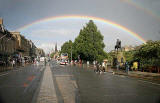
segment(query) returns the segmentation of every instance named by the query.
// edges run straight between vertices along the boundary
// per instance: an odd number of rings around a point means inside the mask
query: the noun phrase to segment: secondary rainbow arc
[[[42,22],[46,22],[54,20],[69,19],[75,19],[73,18],[78,19],[86,19],[99,21],[110,25],[114,27],[122,30],[126,32],[130,35],[134,37],[144,43],[147,41],[144,39],[136,33],[121,25],[111,21],[107,20],[106,19],[97,17],[89,16],[74,15],[65,15],[63,16],[55,16],[42,19],[35,21],[29,24],[23,26],[17,29],[16,31],[20,31],[26,29],[35,24],[41,23]]]
[[[149,9],[144,7],[141,5],[137,3],[135,2],[137,1],[131,0],[121,0],[124,2],[140,10],[141,10],[146,13],[153,17],[159,21],[160,21],[160,16],[158,15],[156,15],[158,14],[153,11]]]

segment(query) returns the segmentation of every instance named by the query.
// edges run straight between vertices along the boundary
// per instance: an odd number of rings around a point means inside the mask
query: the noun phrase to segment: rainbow
[[[29,27],[35,24],[42,23],[42,22],[46,22],[54,20],[70,19],[82,19],[93,20],[105,23],[114,27],[122,30],[126,32],[130,35],[134,37],[144,43],[147,41],[144,39],[136,33],[121,25],[116,23],[102,18],[90,16],[86,16],[76,15],[65,15],[63,16],[55,16],[51,17],[38,20],[31,23],[23,26],[23,27],[18,28],[16,31],[21,31],[28,28]]]
[[[137,9],[138,9],[153,17],[159,21],[160,21],[160,16],[158,15],[154,12],[150,10],[139,4],[132,0],[121,0],[121,1],[126,3],[136,8]]]

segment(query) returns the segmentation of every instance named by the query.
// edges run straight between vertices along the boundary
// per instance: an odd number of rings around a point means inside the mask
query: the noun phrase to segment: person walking
[[[13,58],[12,62],[14,68],[15,66],[15,60]]]
[[[44,63],[46,67],[46,58],[44,58]]]
[[[125,64],[126,73],[128,74],[129,68],[129,62],[126,61]]]
[[[102,69],[104,73],[105,71],[105,62],[102,63]]]
[[[117,66],[116,64],[117,68],[117,72],[118,71],[120,67],[120,64],[117,60]]]
[[[99,63],[97,63],[96,66],[97,69],[96,72],[100,73]]]
[[[25,61],[23,57],[22,60],[22,66],[25,67]]]

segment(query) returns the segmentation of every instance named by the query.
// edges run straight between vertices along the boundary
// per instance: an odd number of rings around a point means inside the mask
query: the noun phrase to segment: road
[[[37,66],[33,65],[29,66],[9,72],[9,73],[4,75],[0,74],[0,95],[2,103],[40,103],[41,100],[47,99],[54,100],[54,103],[160,103],[160,85],[133,78],[121,75],[114,75],[111,73],[107,73],[97,74],[92,70],[88,68],[81,65],[77,66],[63,66],[59,65],[54,62],[51,62],[50,65],[45,66]],[[48,96],[50,98],[43,98]],[[45,88],[48,89],[49,90],[45,90]],[[46,102],[42,101],[44,103],[48,103]]]
[[[21,67],[15,70],[10,71],[3,73],[0,74],[0,103],[31,103],[33,98],[36,93],[37,87],[39,86],[41,75],[42,77],[43,68],[44,68],[43,66],[29,65],[30,66],[22,67]]]

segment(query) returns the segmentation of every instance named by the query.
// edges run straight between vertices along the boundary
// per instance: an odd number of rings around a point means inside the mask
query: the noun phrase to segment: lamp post
[[[0,40],[4,38],[7,34],[3,35],[1,38],[0,36]]]

